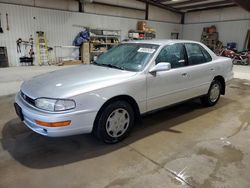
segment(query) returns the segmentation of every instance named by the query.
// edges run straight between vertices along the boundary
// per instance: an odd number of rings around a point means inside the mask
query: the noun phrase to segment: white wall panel
[[[141,9],[145,9],[145,3],[133,0],[94,0],[94,2],[104,3],[112,5],[116,4],[114,5],[117,5],[127,7]]]
[[[0,0],[0,3],[5,3],[16,4],[23,5],[34,6],[35,4],[35,0]]]
[[[63,10],[74,11],[78,11],[79,7],[78,9],[78,3],[77,1],[69,0],[35,0],[35,6],[40,7],[56,9]]]
[[[250,13],[243,9],[239,7],[233,7],[229,8],[223,9],[223,11],[221,11],[221,15],[220,20],[230,20],[245,19],[250,19]]]
[[[54,10],[13,5],[0,3],[0,12],[5,15],[5,12],[9,14],[10,31],[6,31],[6,20],[2,18],[2,24],[4,29],[4,33],[0,35],[0,46],[6,46],[8,51],[9,60],[11,65],[14,66],[18,65],[18,59],[19,57],[16,50],[16,41],[19,37],[27,41],[30,35],[35,36],[36,32],[41,30],[45,32],[49,41],[49,46],[62,45],[71,45],[74,38],[82,28],[73,26],[78,25],[90,27],[94,28],[107,29],[116,29],[121,30],[122,38],[123,39],[127,38],[127,33],[129,29],[135,29],[137,24],[138,19],[132,19],[119,17],[105,16],[91,14],[72,12]],[[159,22],[149,21],[149,26],[156,28],[157,38],[161,39],[166,38],[170,38],[171,32],[177,32],[181,33],[182,28],[180,24],[175,24]]]
[[[132,18],[143,19],[145,18],[145,11],[135,10],[127,8],[122,8],[110,6],[95,4],[90,3],[86,3],[84,6],[84,12],[98,14],[108,15],[112,16],[116,16]]]
[[[181,23],[181,15],[164,9],[156,7],[157,6],[151,6],[150,4],[149,9],[149,20],[164,21],[166,22]]]
[[[19,5],[23,5],[39,7],[54,9],[64,10],[71,11],[78,11],[78,2],[75,0],[0,0],[0,3],[6,3]]]
[[[191,12],[185,14],[185,23],[197,23],[201,22],[202,23],[207,22],[211,22],[224,21],[231,20],[250,19],[250,13],[243,9],[239,7],[233,7],[229,8],[226,8],[210,10],[203,11]]]
[[[219,33],[219,39],[225,46],[229,42],[236,42],[238,45],[238,50],[242,50],[244,45],[245,40],[247,31],[250,29],[250,14],[246,11],[239,7],[233,7],[231,8],[227,8],[211,10],[206,11],[192,12],[186,14],[185,19],[185,23],[183,26],[183,38],[186,39],[200,41],[202,31],[204,27],[208,27],[212,25],[216,26]]]

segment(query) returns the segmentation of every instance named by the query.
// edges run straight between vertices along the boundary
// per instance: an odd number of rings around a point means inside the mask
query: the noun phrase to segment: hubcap
[[[220,85],[216,83],[214,84],[213,84],[211,89],[210,92],[210,98],[211,102],[216,102],[218,99],[220,95]]]
[[[128,128],[130,120],[130,117],[128,111],[122,108],[121,108],[114,110],[109,116],[106,122],[106,130],[109,136],[116,138],[123,135],[126,131]]]

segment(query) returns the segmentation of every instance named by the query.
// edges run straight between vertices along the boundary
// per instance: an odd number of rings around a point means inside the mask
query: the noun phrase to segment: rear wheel
[[[219,101],[221,93],[222,87],[222,86],[221,82],[217,80],[213,80],[213,82],[212,82],[209,90],[207,94],[208,95],[203,96],[201,99],[202,103],[206,106],[213,106]]]
[[[106,143],[116,143],[122,140],[126,137],[133,126],[134,124],[134,113],[133,109],[130,104],[125,101],[116,101],[107,105],[100,113],[96,120],[94,130],[93,130],[96,137]]]

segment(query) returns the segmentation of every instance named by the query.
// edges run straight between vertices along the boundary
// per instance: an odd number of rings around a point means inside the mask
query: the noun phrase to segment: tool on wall
[[[21,49],[22,39],[20,38],[16,41],[17,45],[17,53],[21,53]]]
[[[42,31],[37,31],[37,51],[38,59],[38,63],[40,66],[46,64],[50,65],[49,56],[48,47],[48,43],[45,33]]]
[[[7,31],[11,30],[10,29],[9,26],[8,13],[6,13],[6,19],[7,27]]]
[[[26,41],[21,38],[20,38],[16,41],[17,45],[17,52],[19,55],[19,59],[21,64],[24,65],[33,65],[34,57],[35,53],[34,55],[34,48],[33,50],[34,44],[34,40],[31,34],[30,37],[28,41]]]
[[[0,14],[0,33],[3,33],[3,30],[1,26],[1,12]]]

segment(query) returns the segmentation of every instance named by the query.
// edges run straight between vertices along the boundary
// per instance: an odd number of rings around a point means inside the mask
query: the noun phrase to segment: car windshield
[[[145,66],[159,47],[158,45],[148,44],[142,44],[129,43],[125,44],[121,44],[112,48],[108,51],[100,56],[94,64],[101,66],[106,66],[119,69],[133,71],[141,71]]]

